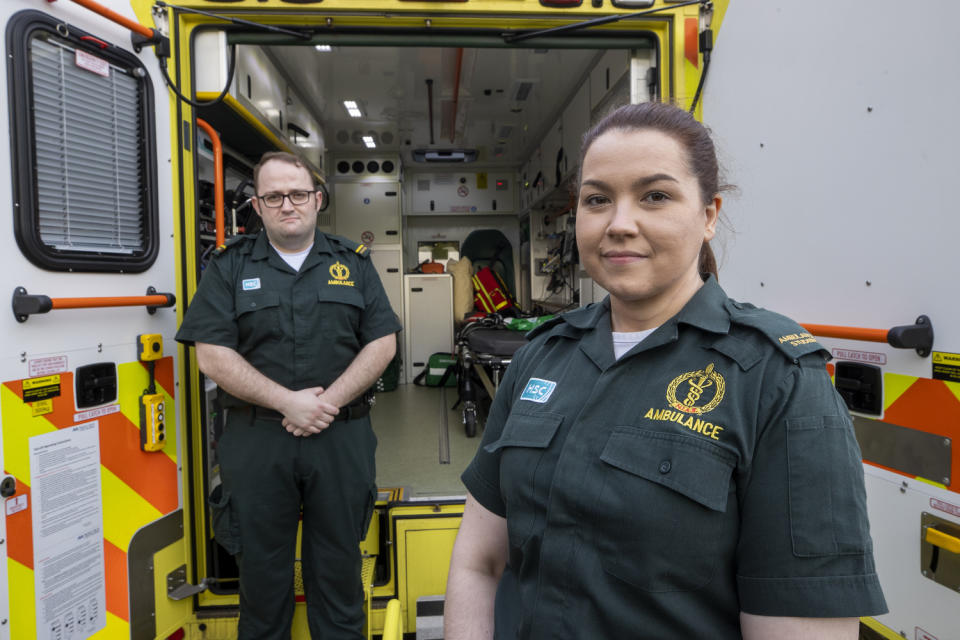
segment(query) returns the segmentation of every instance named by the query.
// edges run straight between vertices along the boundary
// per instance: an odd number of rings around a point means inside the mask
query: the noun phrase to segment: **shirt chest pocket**
[[[280,339],[280,305],[279,296],[276,292],[266,291],[255,292],[242,292],[237,295],[236,302],[236,319],[239,333],[240,351],[244,352],[244,345],[257,345],[267,341]]]
[[[731,452],[692,436],[643,430],[632,427],[616,427],[610,435],[600,457],[600,472],[603,484],[597,503],[597,536],[604,569],[621,580],[646,591],[683,591],[696,589],[708,583],[716,572],[730,566],[736,542],[738,516],[734,505],[728,504],[733,491],[731,478],[736,459]]]
[[[361,314],[365,306],[362,294],[355,287],[347,286],[332,286],[328,285],[320,288],[317,293],[316,302],[317,322],[329,335],[336,335],[344,330],[344,327],[350,327],[355,334],[359,331]]]
[[[505,504],[510,543],[512,547],[520,547],[537,527],[542,527],[545,522],[546,508],[555,465],[548,453],[548,449],[563,420],[563,415],[544,411],[531,414],[513,412],[507,420],[500,438],[484,447],[490,453],[500,452],[500,490]]]

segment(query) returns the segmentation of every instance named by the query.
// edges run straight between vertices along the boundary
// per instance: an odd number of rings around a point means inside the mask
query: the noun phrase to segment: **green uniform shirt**
[[[313,246],[298,272],[294,271],[270,245],[265,233],[240,238],[214,257],[207,267],[176,337],[178,341],[188,344],[199,342],[228,347],[237,351],[262,374],[289,389],[296,390],[316,386],[328,387],[350,364],[365,344],[401,329],[366,249],[350,240],[316,231]],[[245,404],[221,390],[221,396],[226,406]]]
[[[462,479],[483,507],[507,519],[510,557],[495,602],[497,638],[740,638],[739,611],[768,616],[847,617],[877,614],[887,611],[875,571],[868,525],[861,458],[848,413],[825,368],[827,352],[797,324],[782,316],[730,300],[712,277],[680,312],[616,362],[612,345],[608,300],[568,314],[531,332],[531,342],[516,354],[493,404],[480,449]]]

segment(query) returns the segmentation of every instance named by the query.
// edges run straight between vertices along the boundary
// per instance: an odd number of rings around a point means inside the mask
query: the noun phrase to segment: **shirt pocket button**
[[[670,460],[664,460],[660,462],[658,469],[661,474],[666,474],[670,472],[672,466]]]

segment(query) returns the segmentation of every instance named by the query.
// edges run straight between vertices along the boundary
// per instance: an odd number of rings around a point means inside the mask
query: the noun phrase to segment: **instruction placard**
[[[932,378],[954,382],[960,382],[960,354],[941,352],[932,352]]]
[[[99,438],[99,424],[96,421],[29,438],[32,502],[32,524],[34,557],[37,639],[42,640],[69,640],[85,638],[106,627],[105,577]]]
[[[69,370],[67,356],[55,356],[32,359],[28,361],[29,373],[30,377],[35,377],[65,372]]]

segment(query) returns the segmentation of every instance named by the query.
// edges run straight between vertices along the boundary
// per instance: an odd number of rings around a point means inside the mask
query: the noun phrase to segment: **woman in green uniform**
[[[568,313],[535,330],[508,370],[491,411],[479,451],[462,477],[469,493],[451,564],[446,601],[446,638],[858,638],[858,617],[886,612],[872,557],[860,454],[849,415],[824,368],[829,353],[798,325],[785,317],[729,299],[717,283],[711,248],[721,203],[716,155],[708,131],[686,112],[662,103],[622,106],[584,136],[576,227],[581,264],[610,294],[604,302]]]

